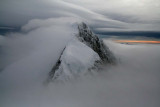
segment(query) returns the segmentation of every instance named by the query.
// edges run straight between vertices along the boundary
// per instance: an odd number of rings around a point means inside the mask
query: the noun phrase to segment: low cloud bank
[[[34,20],[30,22],[22,28],[22,32],[26,31],[24,32],[26,33],[11,33],[5,36],[1,36],[0,41],[4,41],[0,43],[0,54],[1,64],[0,62],[1,73],[0,77],[1,81],[1,86],[3,90],[4,87],[4,91],[8,89],[12,89],[14,88],[16,89],[21,88],[32,87],[32,85],[41,84],[47,77],[49,72],[58,59],[62,51],[65,47],[66,45],[73,37],[78,31],[76,25],[76,24],[78,20],[77,19],[75,24],[75,19],[69,17],[67,18],[56,19],[38,20]],[[68,21],[68,20],[73,20],[69,22]]]
[[[61,52],[70,39],[77,33],[77,28],[74,26],[76,21],[72,18],[59,19],[54,20],[50,19],[46,20],[32,20],[26,25],[22,27],[24,33],[12,33],[5,37],[0,37],[0,41],[4,41],[0,44],[2,50],[0,55],[2,72],[0,74],[0,95],[0,102],[3,107],[67,107],[107,107],[105,106],[114,107],[159,107],[160,105],[159,101],[160,97],[160,71],[159,73],[160,67],[159,68],[160,60],[160,49],[159,45],[149,45],[145,44],[141,45],[127,45],[115,43],[109,40],[103,40],[109,47],[111,51],[113,51],[119,62],[119,64],[115,66],[108,66],[96,75],[92,77],[83,77],[77,80],[63,84],[51,83],[46,86],[43,85],[44,80],[47,78],[49,72],[57,60]],[[68,23],[68,20],[74,20],[72,21]],[[65,21],[62,23],[60,22]]]

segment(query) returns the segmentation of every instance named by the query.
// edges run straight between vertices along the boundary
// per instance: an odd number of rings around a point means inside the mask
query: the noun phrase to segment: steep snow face
[[[80,41],[81,41],[87,45],[95,51],[100,57],[103,63],[108,63],[112,64],[115,63],[115,58],[113,54],[109,49],[103,42],[102,40],[98,38],[98,36],[93,33],[85,23],[80,23],[78,27],[79,31],[78,37]]]
[[[89,47],[81,42],[76,38],[72,40],[71,40],[64,50],[63,53],[60,58],[58,63],[60,64],[58,68],[55,72],[53,76],[53,80],[68,80],[74,78],[78,76],[83,75],[90,72],[94,72],[95,71],[92,69],[96,69],[96,62],[100,61],[100,59],[99,55],[95,52]]]
[[[74,40],[71,41],[66,47],[61,54],[61,55],[55,66],[54,66],[49,74],[49,81],[52,80],[69,80],[69,79],[77,77],[77,76],[85,74],[91,71],[94,71],[99,68],[98,65],[103,63],[108,64],[114,64],[115,62],[115,58],[107,46],[105,46],[102,40],[98,38],[98,36],[93,33],[85,23],[82,23],[78,25],[78,28],[79,32]]]

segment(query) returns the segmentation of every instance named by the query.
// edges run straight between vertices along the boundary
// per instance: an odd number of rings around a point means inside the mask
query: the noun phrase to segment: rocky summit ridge
[[[82,75],[90,73],[95,73],[93,72],[98,71],[100,65],[107,64],[115,64],[116,60],[113,54],[109,49],[97,35],[93,33],[90,29],[85,23],[82,23],[78,25],[78,34],[76,34],[76,38],[73,38],[64,49],[61,54],[57,62],[53,67],[49,74],[49,77],[47,81],[57,80],[61,80],[64,81],[69,80],[73,78],[76,78]]]

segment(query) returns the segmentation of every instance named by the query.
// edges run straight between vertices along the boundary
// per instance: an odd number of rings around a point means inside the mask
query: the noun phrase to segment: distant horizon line
[[[117,36],[139,36],[152,37],[160,38],[160,31],[130,31],[116,32],[117,31],[113,32],[110,31],[106,32],[99,32],[95,31],[95,33],[104,37],[108,35],[110,35],[114,36],[112,35]]]

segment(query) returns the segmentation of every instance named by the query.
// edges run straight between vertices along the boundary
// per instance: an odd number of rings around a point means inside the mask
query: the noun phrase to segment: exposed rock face
[[[60,57],[57,62],[55,66],[54,66],[49,74],[49,78],[48,81],[53,80],[60,80],[64,81],[69,80],[78,76],[83,75],[89,72],[93,72],[97,70],[98,70],[100,64],[114,64],[115,62],[115,58],[107,46],[105,46],[102,40],[98,38],[98,36],[93,33],[85,23],[82,23],[78,25],[79,34],[77,34],[77,38],[75,38],[66,46],[62,52]]]
[[[79,35],[78,36],[80,40],[81,41],[83,42],[90,47],[97,53],[98,53],[98,54],[103,62],[106,63],[114,64],[115,62],[115,56],[114,58],[113,54],[106,45],[105,46],[102,40],[98,38],[98,36],[93,33],[85,23],[81,23],[81,25],[80,23],[78,27],[79,31]]]

